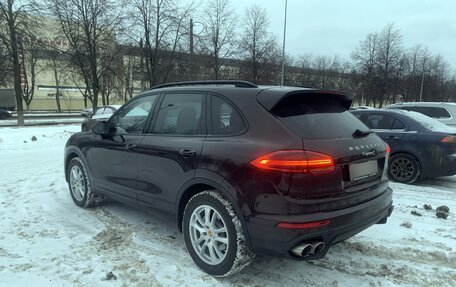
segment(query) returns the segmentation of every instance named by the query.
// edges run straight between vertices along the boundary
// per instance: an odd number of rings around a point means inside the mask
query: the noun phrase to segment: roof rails
[[[257,88],[258,86],[250,82],[237,80],[211,80],[207,81],[196,81],[178,82],[165,84],[157,85],[151,88],[150,90],[163,88],[170,87],[186,86],[203,85],[234,85],[235,87],[246,88]]]

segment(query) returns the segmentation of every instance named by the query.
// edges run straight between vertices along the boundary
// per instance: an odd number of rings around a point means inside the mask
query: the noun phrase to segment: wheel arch
[[[423,179],[423,166],[419,158],[414,153],[407,151],[397,151],[395,152],[390,154],[390,156],[388,166],[388,175],[389,173],[389,169],[391,162],[394,157],[394,156],[401,155],[406,155],[412,157],[416,162],[418,166],[418,174],[416,178],[416,180],[418,180]],[[414,183],[415,181],[415,180],[413,181]]]
[[[85,157],[81,151],[77,148],[73,146],[68,146],[70,147],[66,147],[65,152],[64,166],[65,178],[68,183],[68,165],[73,158],[78,157],[79,157],[86,167],[88,169],[89,169],[89,165],[88,165]],[[89,176],[92,173],[88,172]]]
[[[420,160],[418,156],[416,156],[413,152],[407,151],[395,151],[390,154],[390,159],[399,154],[405,154],[412,157],[416,160],[420,167],[421,169],[422,167],[422,165]]]
[[[176,222],[180,231],[182,232],[182,225],[183,215],[185,207],[190,199],[195,195],[206,190],[216,190],[222,194],[222,196],[230,202],[233,208],[239,216],[238,216],[242,223],[243,229],[248,246],[253,250],[254,250],[250,240],[250,238],[245,220],[241,209],[235,200],[235,196],[230,193],[222,184],[209,179],[201,178],[195,178],[184,185],[181,189],[178,195],[176,203]],[[234,188],[229,188],[232,190]]]

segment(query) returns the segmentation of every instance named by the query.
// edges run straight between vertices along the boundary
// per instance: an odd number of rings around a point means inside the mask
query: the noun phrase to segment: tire
[[[252,262],[255,257],[255,255],[247,245],[242,224],[229,201],[222,197],[222,195],[216,191],[212,190],[199,193],[193,196],[186,205],[183,216],[182,228],[185,242],[188,252],[197,266],[207,273],[215,277],[226,277],[240,271]]]
[[[421,173],[421,168],[420,164],[417,159],[413,156],[409,154],[399,153],[401,154],[396,154],[392,156],[389,162],[388,171],[388,177],[392,180],[400,183],[409,184],[416,182],[418,180]]]
[[[79,157],[75,157],[69,162],[67,170],[68,186],[69,186],[70,194],[74,203],[80,207],[86,208],[94,206],[96,202],[95,197],[93,193],[89,177],[87,171],[84,164]]]

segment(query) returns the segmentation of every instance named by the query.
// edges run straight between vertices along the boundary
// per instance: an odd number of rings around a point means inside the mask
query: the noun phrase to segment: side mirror
[[[99,121],[92,127],[92,131],[94,134],[101,135],[106,135],[108,132],[108,126],[107,121]]]

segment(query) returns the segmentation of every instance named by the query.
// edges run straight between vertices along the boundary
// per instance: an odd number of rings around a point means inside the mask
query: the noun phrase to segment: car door
[[[158,96],[154,94],[135,99],[125,106],[112,116],[108,123],[109,133],[91,149],[91,162],[94,179],[94,185],[98,192],[108,195],[125,202],[133,204],[137,204],[136,191],[138,172],[138,158],[136,150],[144,135],[143,131],[146,127],[146,122]]]
[[[364,113],[360,118],[362,121],[390,146],[391,150],[395,151],[406,133],[406,124],[401,120],[399,118],[392,115],[381,113]]]
[[[138,181],[138,202],[145,207],[153,207],[169,212],[174,212],[174,206],[177,194],[180,189],[184,184],[195,176],[196,169],[200,160],[201,153],[206,136],[206,120],[205,115],[206,97],[205,93],[180,93],[168,93],[163,95],[161,102],[157,109],[157,114],[149,131],[144,137],[138,147],[138,166],[139,170]]]

